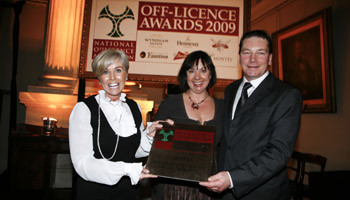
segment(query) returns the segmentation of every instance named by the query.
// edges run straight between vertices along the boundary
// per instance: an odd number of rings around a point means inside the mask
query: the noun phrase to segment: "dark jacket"
[[[229,171],[234,187],[233,189],[227,190],[223,199],[260,200],[285,200],[290,199],[289,184],[286,168],[285,167],[288,162],[293,151],[299,130],[301,117],[302,105],[302,99],[300,91],[290,86],[276,78],[270,73],[256,89],[248,99],[242,108],[235,114],[235,118],[231,121],[233,103],[238,88],[242,81],[241,79],[230,84],[225,90],[225,97],[227,116],[224,125],[224,133],[219,151],[218,164],[219,170]]]

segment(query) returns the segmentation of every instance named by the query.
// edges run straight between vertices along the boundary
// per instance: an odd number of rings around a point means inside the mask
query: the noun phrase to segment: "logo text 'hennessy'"
[[[125,10],[122,14],[118,15],[114,15],[109,9],[109,5],[108,5],[102,9],[98,18],[99,19],[103,18],[107,18],[110,19],[113,25],[113,27],[110,33],[106,34],[109,36],[114,37],[120,37],[125,35],[120,31],[120,25],[123,20],[129,18],[134,20],[134,15],[132,10],[131,10],[127,5]]]
[[[165,129],[161,130],[159,134],[162,135],[163,135],[163,137],[162,141],[166,142],[169,141],[168,138],[168,136],[173,135],[174,135],[174,133],[171,129],[169,132],[165,132],[164,130]]]

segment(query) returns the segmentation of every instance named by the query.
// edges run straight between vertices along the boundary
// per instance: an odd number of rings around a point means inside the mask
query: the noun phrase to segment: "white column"
[[[56,73],[56,74],[61,72],[72,75],[76,77],[78,71],[79,65],[79,61],[81,41],[83,18],[84,12],[84,8],[85,0],[51,0],[49,4],[49,8],[48,25],[46,46],[45,53],[45,59],[46,67],[45,71]]]

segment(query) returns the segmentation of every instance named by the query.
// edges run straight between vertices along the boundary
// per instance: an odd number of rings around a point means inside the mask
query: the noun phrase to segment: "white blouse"
[[[97,159],[94,157],[93,144],[93,130],[90,123],[91,115],[90,111],[86,104],[82,102],[78,102],[74,107],[69,119],[69,139],[70,153],[73,165],[76,171],[84,180],[110,185],[114,185],[124,176],[129,176],[132,184],[134,185],[138,183],[142,168],[142,163],[126,163],[121,161],[115,162],[104,159]],[[119,101],[112,101],[107,97],[105,95],[105,91],[101,90],[95,97],[114,132],[121,137],[127,137],[138,132],[133,117],[132,113],[128,105],[125,101],[126,94],[122,93]],[[148,155],[154,138],[147,136],[148,130],[144,128],[143,122],[142,121],[140,126],[141,138],[140,145],[135,155],[136,158],[144,157]],[[147,123],[148,127],[151,123]],[[138,106],[141,112],[139,104]]]

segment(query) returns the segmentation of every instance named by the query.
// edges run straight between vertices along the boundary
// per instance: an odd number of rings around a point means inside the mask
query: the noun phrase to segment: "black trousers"
[[[110,186],[93,182],[87,181],[78,176],[76,184],[76,200],[132,200],[139,200],[140,198],[139,189],[138,185],[132,186],[129,177],[122,177],[119,182],[115,185]]]

